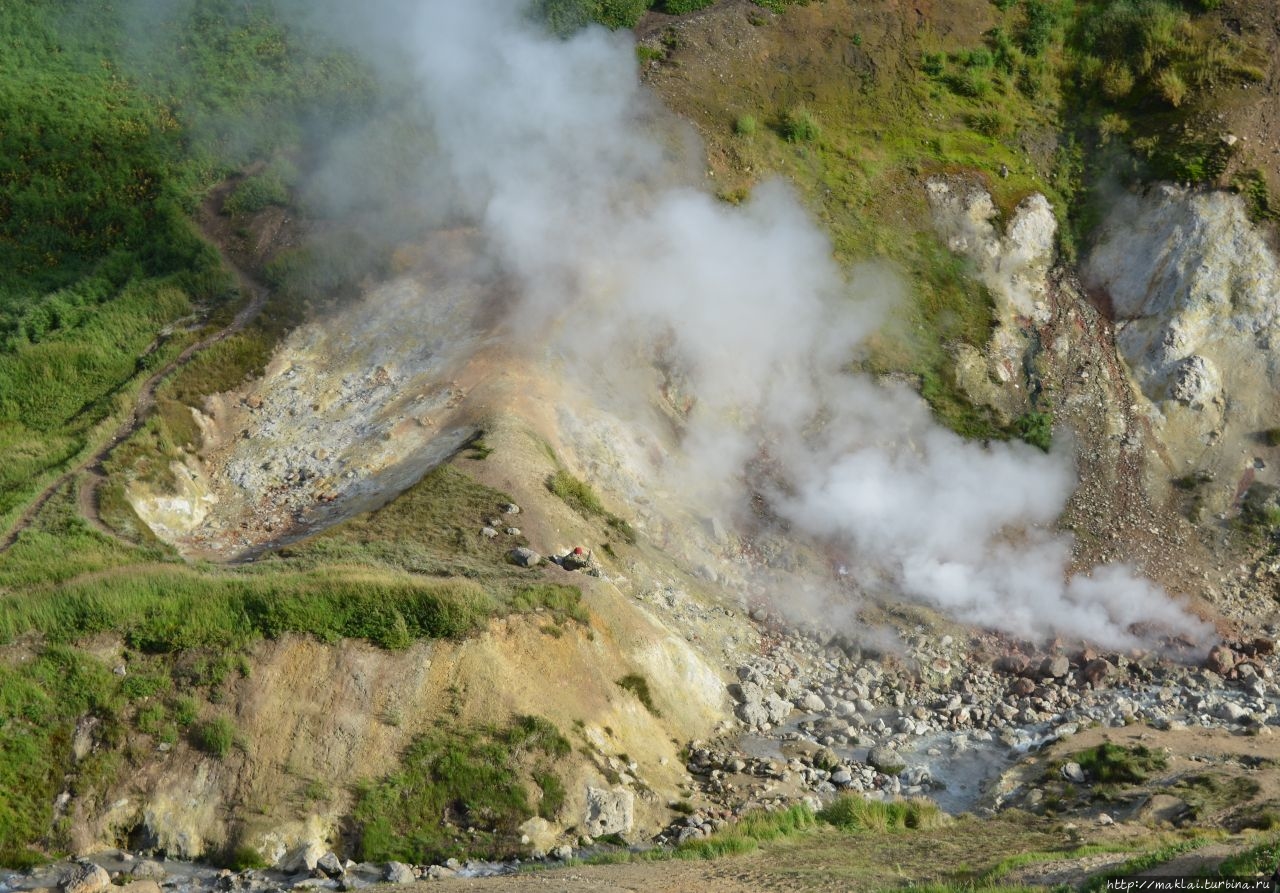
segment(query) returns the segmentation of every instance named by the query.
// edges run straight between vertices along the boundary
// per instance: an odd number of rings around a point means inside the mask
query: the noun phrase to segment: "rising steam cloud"
[[[728,206],[681,182],[677,151],[645,123],[651,101],[639,85],[631,36],[591,28],[564,42],[542,34],[513,0],[428,0],[398,7],[381,37],[396,40],[410,59],[437,141],[431,164],[444,167],[503,267],[519,281],[523,297],[513,316],[525,341],[532,334],[585,383],[606,381],[591,393],[614,395],[623,416],[643,404],[634,391],[652,387],[654,354],[678,369],[695,402],[684,423],[680,457],[663,468],[664,480],[717,514],[744,503],[743,468],[765,455],[770,472],[757,486],[791,527],[839,544],[851,554],[854,573],[971,622],[1022,635],[1059,634],[1120,648],[1142,644],[1133,623],[1202,636],[1207,629],[1153,585],[1122,566],[1069,578],[1070,541],[1049,529],[1074,487],[1074,471],[1065,456],[1048,456],[1019,443],[979,446],[938,427],[916,393],[846,371],[860,344],[875,329],[900,286],[894,277],[871,266],[849,273],[833,263],[831,246],[782,183],[763,184],[741,208]]]

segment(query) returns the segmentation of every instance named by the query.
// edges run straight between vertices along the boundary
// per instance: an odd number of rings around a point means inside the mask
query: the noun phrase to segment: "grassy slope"
[[[296,140],[303,117],[340,116],[367,91],[367,79],[343,57],[297,49],[283,29],[249,7],[220,0],[197,0],[148,33],[145,48],[129,42],[136,26],[111,4],[97,0],[69,7],[34,0],[17,0],[0,11],[0,262],[7,274],[0,280],[0,455],[0,526],[8,527],[25,500],[99,436],[120,392],[196,336],[191,331],[157,337],[165,325],[198,309],[207,312],[235,295],[214,251],[196,234],[187,217],[205,188],[230,169]]]

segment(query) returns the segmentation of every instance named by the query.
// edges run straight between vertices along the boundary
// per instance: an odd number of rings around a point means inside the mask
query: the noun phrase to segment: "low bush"
[[[193,728],[191,734],[192,744],[203,752],[220,759],[228,755],[236,742],[236,729],[231,720],[224,716],[219,717],[200,723]]]
[[[1075,760],[1091,780],[1097,783],[1140,783],[1146,780],[1151,772],[1163,769],[1167,763],[1166,756],[1140,745],[1130,749],[1110,743],[1104,743],[1075,755]]]

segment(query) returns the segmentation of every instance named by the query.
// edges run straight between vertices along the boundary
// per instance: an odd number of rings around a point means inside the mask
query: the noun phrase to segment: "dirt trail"
[[[235,261],[215,234],[212,224],[231,189],[242,177],[234,177],[213,190],[202,206],[198,220],[204,237],[216,247],[224,265],[234,273],[242,294],[250,299],[228,325],[185,348],[178,356],[145,380],[129,413],[108,439],[78,464],[58,477],[37,495],[0,542],[0,555],[11,548],[23,531],[30,527],[39,513],[55,494],[81,475],[88,475],[77,495],[78,508],[87,521],[102,533],[111,536],[117,535],[102,522],[99,512],[98,489],[105,480],[104,463],[118,446],[138,431],[154,407],[156,390],[167,377],[190,362],[199,353],[241,331],[257,317],[269,297],[269,290]]]

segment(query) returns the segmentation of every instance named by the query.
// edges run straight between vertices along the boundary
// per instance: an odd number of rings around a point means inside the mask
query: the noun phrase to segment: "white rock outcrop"
[[[1280,267],[1263,231],[1249,220],[1242,197],[1222,191],[1191,190],[1163,183],[1141,195],[1125,194],[1115,202],[1082,273],[1087,284],[1109,300],[1115,322],[1117,347],[1144,399],[1139,401],[1168,457],[1162,472],[1174,477],[1198,470],[1210,472],[1215,481],[1214,510],[1226,508],[1246,472],[1264,468],[1258,453],[1266,449],[1258,433],[1280,424],[1280,370],[1272,349],[1280,328]]]

